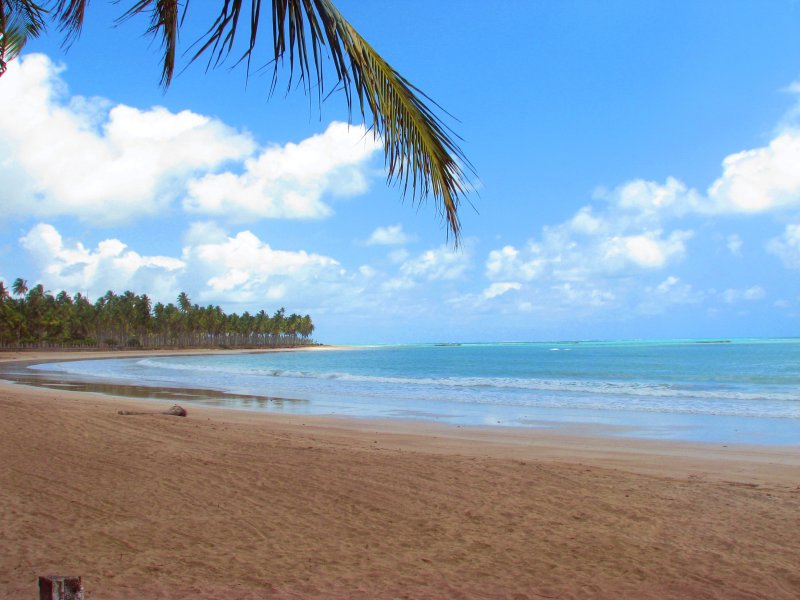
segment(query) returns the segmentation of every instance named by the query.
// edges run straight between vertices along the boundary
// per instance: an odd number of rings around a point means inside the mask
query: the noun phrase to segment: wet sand
[[[599,437],[590,428],[555,431],[453,427],[431,423],[299,417],[187,406],[189,417],[117,415],[118,410],[161,410],[170,404],[0,383],[0,592],[1,598],[35,598],[38,574],[82,574],[88,598],[594,598],[799,598],[800,589],[800,447],[715,446]]]

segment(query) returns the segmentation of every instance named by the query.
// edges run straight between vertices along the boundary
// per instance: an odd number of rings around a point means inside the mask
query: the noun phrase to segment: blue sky
[[[796,2],[493,2],[466,1],[369,3],[339,0],[336,5],[391,64],[459,119],[451,122],[479,175],[478,192],[462,210],[464,245],[454,252],[433,204],[419,208],[386,183],[381,151],[357,126],[347,128],[343,99],[334,96],[319,109],[299,91],[268,98],[269,76],[225,68],[206,73],[201,63],[188,67],[165,94],[159,87],[158,47],[141,34],[147,23],[135,20],[113,27],[119,8],[110,3],[92,3],[84,35],[65,54],[57,32],[32,42],[0,82],[0,194],[4,215],[0,227],[0,277],[8,282],[21,275],[50,289],[101,295],[107,290],[146,292],[159,301],[173,301],[182,289],[198,304],[219,304],[229,311],[286,309],[313,315],[319,340],[330,343],[701,337],[796,336],[800,332],[800,7]],[[182,39],[186,48],[212,14],[196,13]]]

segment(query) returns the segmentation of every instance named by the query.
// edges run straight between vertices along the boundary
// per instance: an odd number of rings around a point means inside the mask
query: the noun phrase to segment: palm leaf
[[[361,114],[365,117],[365,104],[372,116],[373,127],[383,140],[389,177],[401,182],[405,191],[410,187],[415,198],[423,199],[431,194],[437,202],[457,243],[459,239],[460,226],[457,212],[461,196],[466,192],[467,180],[459,163],[471,167],[447,128],[424,100],[431,100],[389,65],[349,24],[336,10],[328,0],[316,0],[330,48],[340,45],[350,62],[352,79],[350,79],[341,51],[337,49],[334,53],[338,73],[348,99],[348,105],[352,106],[351,82],[358,98]]]
[[[161,85],[167,88],[171,82],[174,73],[176,52],[178,39],[179,21],[179,0],[138,0],[119,20],[125,20],[141,13],[150,13],[150,26],[146,32],[156,37],[160,37],[163,50]],[[188,0],[187,0],[184,12],[188,6]],[[71,0],[75,2],[80,0]]]
[[[273,50],[273,90],[276,85],[279,69],[287,54],[289,62],[289,89],[296,69],[307,94],[315,88],[320,99],[325,91],[323,55],[326,48],[335,70],[337,85],[345,94],[350,112],[356,100],[362,118],[370,114],[373,132],[382,138],[389,181],[397,182],[419,202],[432,195],[457,245],[460,239],[459,203],[470,188],[467,172],[474,174],[474,170],[459,147],[458,138],[437,115],[432,107],[439,106],[390,66],[356,31],[329,0],[272,0]],[[219,65],[232,51],[244,0],[224,0],[222,8],[192,60],[209,53],[209,66]],[[250,36],[247,47],[238,59],[250,65],[255,46],[262,0],[251,0]]]
[[[6,71],[7,62],[18,56],[28,39],[39,35],[44,30],[44,14],[48,11],[32,0],[0,0],[0,76]]]
[[[89,0],[54,0],[55,7],[54,10],[55,17],[58,22],[60,30],[65,33],[64,45],[68,45],[78,37],[82,28],[87,4]]]
[[[118,20],[123,21],[143,13],[150,15],[150,24],[147,33],[156,37],[160,37],[163,51],[161,84],[166,88],[171,82],[174,71],[179,27],[179,0],[136,0],[133,4]],[[55,0],[55,16],[60,28],[65,34],[65,44],[69,44],[80,35],[84,20],[88,0]],[[184,12],[188,4],[188,0],[185,3]]]

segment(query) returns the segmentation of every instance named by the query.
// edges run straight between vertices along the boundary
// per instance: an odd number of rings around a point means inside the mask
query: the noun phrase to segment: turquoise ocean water
[[[691,340],[600,342],[570,342],[384,346],[314,352],[130,358],[43,364],[33,368],[77,377],[160,386],[203,388],[267,398],[214,398],[206,402],[237,408],[287,413],[434,420],[453,424],[555,428],[571,425],[590,425],[590,431],[610,435],[727,443],[774,444],[800,444],[800,339],[772,340]]]

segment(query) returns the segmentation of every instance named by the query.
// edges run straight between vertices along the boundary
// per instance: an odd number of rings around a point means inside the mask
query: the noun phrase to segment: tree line
[[[311,335],[315,328],[310,315],[287,314],[283,307],[270,316],[263,309],[257,313],[227,314],[218,306],[193,304],[185,292],[180,293],[175,303],[153,303],[146,293],[138,295],[130,290],[120,294],[110,291],[92,303],[88,297],[79,292],[71,296],[64,290],[54,295],[39,284],[29,288],[26,280],[18,277],[9,288],[0,280],[0,347],[96,347],[100,348],[229,347],[279,347],[312,344]]]

